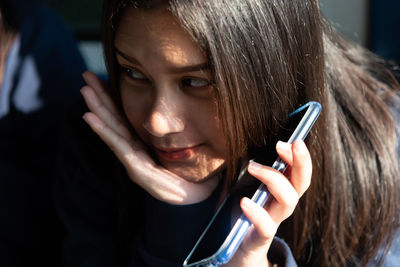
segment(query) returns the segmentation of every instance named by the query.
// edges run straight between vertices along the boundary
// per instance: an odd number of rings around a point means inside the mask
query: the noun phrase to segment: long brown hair
[[[251,149],[260,145],[266,140],[273,140],[289,112],[305,102],[312,100],[320,102],[323,108],[321,116],[308,138],[307,143],[313,159],[313,174],[311,187],[301,200],[293,215],[280,228],[280,234],[289,244],[299,264],[314,266],[339,266],[347,263],[364,265],[376,255],[380,248],[388,246],[399,222],[399,184],[396,180],[399,172],[396,150],[397,144],[394,119],[391,111],[393,107],[399,85],[383,61],[359,46],[349,43],[336,33],[322,17],[316,0],[235,0],[149,1],[105,0],[103,18],[103,42],[107,66],[114,93],[118,94],[118,71],[113,43],[116,29],[125,7],[150,8],[164,2],[183,27],[199,45],[208,57],[215,81],[217,103],[229,150],[227,158],[227,180],[233,182],[239,161]]]

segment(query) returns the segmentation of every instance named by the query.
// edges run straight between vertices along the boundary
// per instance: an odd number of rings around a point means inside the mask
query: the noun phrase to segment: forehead
[[[177,20],[165,6],[151,9],[139,9],[131,7],[127,8],[123,15],[119,26],[116,33],[115,42],[115,46],[119,49],[133,55],[140,55],[147,58],[156,56],[176,65],[185,65],[194,62],[204,61],[205,57],[200,48],[183,29],[179,24]]]

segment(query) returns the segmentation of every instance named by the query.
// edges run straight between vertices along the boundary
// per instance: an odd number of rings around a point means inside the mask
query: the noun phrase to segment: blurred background
[[[366,47],[386,59],[400,63],[400,0],[320,0],[320,5],[323,13],[339,31],[348,38]],[[102,0],[40,0],[52,9],[56,11],[72,30],[79,42],[80,49],[88,66],[89,69],[99,74],[105,74],[105,69],[101,50],[99,25],[101,10]]]

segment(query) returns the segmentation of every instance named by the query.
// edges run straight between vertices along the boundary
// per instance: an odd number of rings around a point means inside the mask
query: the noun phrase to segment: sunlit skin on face
[[[212,79],[208,66],[207,59],[199,48],[179,25],[170,12],[163,8],[147,10],[129,8],[125,12],[115,38],[116,57],[121,69],[120,88],[123,108],[129,121],[138,135],[153,151],[161,165],[170,171],[189,181],[200,182],[213,177],[224,167],[226,149],[222,130],[217,114],[216,105],[213,95]]]

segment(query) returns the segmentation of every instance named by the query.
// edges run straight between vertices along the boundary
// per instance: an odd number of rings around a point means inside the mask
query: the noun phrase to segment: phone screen
[[[243,165],[242,171],[236,184],[229,194],[221,204],[211,222],[203,233],[191,254],[184,264],[189,265],[210,257],[214,255],[221,247],[235,223],[242,214],[240,207],[240,200],[244,197],[252,198],[261,183],[247,172],[247,168],[248,160]],[[289,115],[284,127],[281,130],[276,140],[270,140],[262,147],[256,149],[248,154],[250,159],[262,164],[271,166],[278,157],[275,149],[276,141],[281,140],[288,141],[294,139],[294,131],[298,132],[300,122],[304,122],[304,116],[307,112],[309,106],[304,106]],[[306,134],[302,133],[303,136],[307,135],[309,128]],[[315,117],[311,126],[317,118]]]

